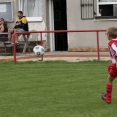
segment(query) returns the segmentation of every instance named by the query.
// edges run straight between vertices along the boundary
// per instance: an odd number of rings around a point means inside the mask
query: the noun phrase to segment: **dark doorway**
[[[67,20],[66,5],[66,0],[53,0],[54,4],[54,29],[57,30],[67,30]],[[68,33],[56,33],[55,36],[55,51],[67,51],[68,47],[67,34]]]

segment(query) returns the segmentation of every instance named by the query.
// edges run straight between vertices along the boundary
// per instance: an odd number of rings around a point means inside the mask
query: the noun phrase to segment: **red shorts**
[[[111,75],[109,76],[116,77],[117,77],[117,71],[116,64],[112,64],[108,66],[108,73]]]

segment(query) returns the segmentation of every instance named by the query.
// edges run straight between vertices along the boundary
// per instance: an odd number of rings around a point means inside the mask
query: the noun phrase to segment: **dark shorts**
[[[4,35],[0,34],[0,37],[4,37]]]
[[[109,76],[116,77],[117,77],[117,71],[116,64],[112,64],[108,66],[108,73],[111,75]]]
[[[24,32],[24,29],[20,28],[17,28],[17,31],[20,32]]]
[[[9,36],[6,34],[0,34],[0,38],[7,37]]]

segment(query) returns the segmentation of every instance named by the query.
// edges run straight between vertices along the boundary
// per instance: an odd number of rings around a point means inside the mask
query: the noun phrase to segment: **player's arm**
[[[0,33],[4,32],[4,25],[2,24],[0,29]]]
[[[116,63],[116,69],[117,67],[117,61]]]
[[[116,44],[113,43],[111,46],[111,48],[114,50],[115,54],[114,52],[112,56],[115,56],[116,64],[116,69],[117,67],[117,48]]]

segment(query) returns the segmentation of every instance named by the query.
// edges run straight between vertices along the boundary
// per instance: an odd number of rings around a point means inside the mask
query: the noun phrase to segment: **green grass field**
[[[114,82],[113,97],[113,104],[107,104],[101,100],[100,95],[105,91],[105,87],[107,75],[107,71],[106,67],[110,62],[99,61],[101,62],[95,61],[91,62],[91,61],[76,63],[70,63],[62,61],[57,61],[55,62],[29,62],[19,63],[15,65],[11,62],[0,62],[0,117],[117,117],[117,81]]]

